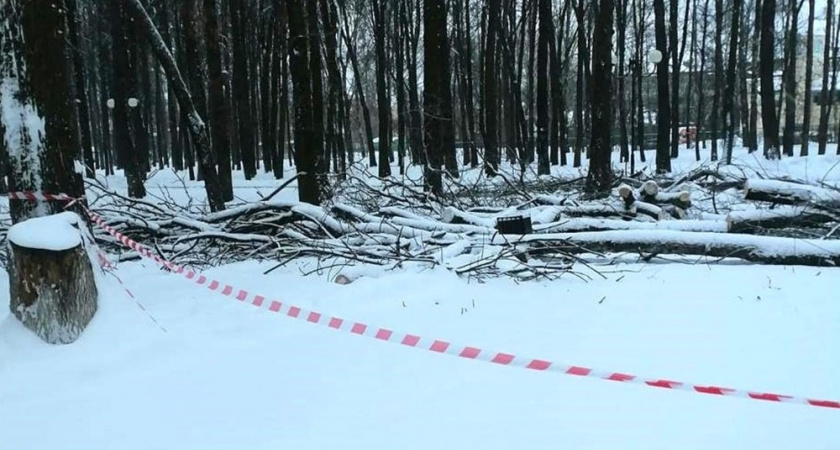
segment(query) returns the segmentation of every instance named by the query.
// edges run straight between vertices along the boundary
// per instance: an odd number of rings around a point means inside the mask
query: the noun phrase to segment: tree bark
[[[555,251],[559,248],[570,253],[626,253],[639,254],[643,259],[648,260],[660,254],[696,255],[717,258],[737,258],[757,263],[775,265],[801,265],[823,267],[836,267],[840,262],[840,244],[834,241],[794,239],[766,236],[751,236],[732,234],[651,230],[633,230],[629,231],[615,231],[547,234],[534,234],[511,240],[509,236],[493,238],[493,242],[507,240],[523,249],[529,247],[535,254],[541,246],[548,245]]]
[[[256,79],[253,73],[249,73],[247,37],[249,32],[246,28],[248,24],[245,8],[246,2],[231,0],[230,5],[230,14],[233,50],[233,73],[232,77],[233,97],[238,123],[239,150],[241,157],[243,172],[248,181],[256,175],[256,142],[254,138],[257,125],[252,112],[252,97],[250,88],[252,80]]]
[[[81,176],[75,172],[73,163],[79,148],[76,114],[70,89],[72,82],[63,65],[71,56],[67,41],[69,19],[65,8],[55,8],[48,0],[30,0],[25,2],[13,2],[5,8],[0,8],[0,29],[4,30],[0,44],[0,100],[4,106],[0,119],[3,130],[3,145],[9,156],[9,186],[12,191],[29,191],[43,193],[65,193],[80,198],[84,193]],[[13,200],[9,201],[12,222],[16,223],[32,218],[53,214],[62,210],[64,206],[58,202]]]
[[[485,173],[489,176],[494,176],[498,173],[500,158],[498,146],[498,124],[497,120],[499,113],[498,106],[499,102],[497,90],[497,60],[496,56],[498,33],[500,21],[500,0],[487,0],[488,15],[487,20],[487,29],[485,41],[483,67],[483,97],[482,101],[483,107],[484,133]]]
[[[803,116],[801,140],[800,156],[808,156],[809,152],[812,108],[813,60],[814,42],[815,0],[808,0],[809,9],[808,16],[808,25],[806,39],[806,47],[805,84],[806,87],[804,95]]]
[[[834,96],[834,86],[830,82],[830,74],[831,64],[827,62],[831,61],[831,47],[832,37],[834,33],[834,0],[827,0],[825,33],[824,40],[822,81],[819,124],[818,125],[818,155],[825,155],[828,137],[828,125],[830,109],[829,106],[831,100]]]
[[[797,47],[798,33],[798,18],[799,8],[802,4],[800,0],[790,0],[788,12],[790,19],[790,25],[786,42],[787,53],[784,88],[784,97],[785,121],[783,133],[783,150],[785,155],[789,156],[793,156],[794,137],[796,121],[797,93],[797,67],[798,51]]]
[[[451,94],[450,96],[449,52],[447,34],[447,10],[445,0],[425,0],[423,8],[424,38],[424,83],[425,87],[423,104],[425,140],[424,145],[426,157],[424,168],[425,187],[435,196],[443,195],[442,170],[444,154],[449,151],[450,137],[453,133]]]
[[[657,127],[657,140],[656,169],[658,173],[665,173],[671,171],[669,140],[669,130],[671,122],[669,87],[667,40],[665,20],[665,13],[664,0],[653,0],[655,23],[655,46],[662,54],[662,60],[657,65],[657,100],[658,104],[656,121]]]
[[[612,0],[600,0],[597,18],[594,29],[592,58],[593,62],[591,95],[592,101],[592,129],[598,131],[591,134],[591,145],[589,167],[586,185],[588,191],[603,196],[608,195],[612,182],[611,153],[612,148],[610,140],[612,127],[612,44],[614,5]]]
[[[188,89],[172,55],[145,10],[140,0],[122,0],[129,12],[141,28],[149,42],[152,49],[167,75],[169,83],[172,88],[180,106],[182,112],[186,118],[186,125],[196,150],[204,175],[205,188],[211,211],[219,211],[225,208],[221,187],[216,170],[206,125],[196,110]]]
[[[553,39],[552,30],[551,4],[550,0],[539,0],[539,32],[537,56],[537,70],[536,77],[537,87],[536,91],[537,121],[537,138],[536,143],[537,147],[538,169],[538,175],[548,175],[550,171],[549,150],[549,99],[548,82],[549,76],[548,65],[549,41]]]
[[[222,34],[220,0],[204,0],[204,10],[206,25],[205,32],[207,67],[209,74],[209,100],[208,104],[213,152],[218,165],[219,182],[224,202],[233,200],[232,172],[231,161],[231,139],[230,134],[231,112],[225,97],[225,85],[221,44]]]
[[[377,99],[378,119],[379,123],[378,172],[379,177],[384,178],[391,175],[389,159],[391,152],[391,101],[387,86],[388,58],[386,52],[386,21],[388,6],[388,0],[371,0],[374,11],[374,33],[377,75],[376,79]]]
[[[11,260],[9,267],[11,311],[21,323],[49,344],[68,344],[76,341],[92,319],[97,309],[98,293],[90,260],[81,240],[79,227],[86,226],[75,213],[65,212],[58,215],[31,219],[13,226],[9,231]],[[56,248],[45,249],[33,244],[28,236],[41,229],[49,229],[53,238],[74,244]]]
[[[322,137],[315,128],[314,110],[315,105],[312,80],[310,56],[311,46],[310,24],[312,19],[308,19],[303,0],[288,0],[286,4],[289,21],[290,46],[289,51],[290,68],[293,85],[294,119],[294,157],[298,172],[299,200],[311,204],[321,204],[321,190],[320,181],[317,175],[320,153],[318,148],[312,148],[312,140]]]
[[[726,84],[723,101],[723,116],[727,131],[726,145],[724,149],[725,154],[724,156],[727,164],[732,164],[732,154],[734,150],[734,140],[736,120],[734,112],[737,80],[736,73],[740,20],[742,13],[742,0],[734,0],[731,4],[732,10],[732,24],[730,32],[730,36],[728,62],[726,78]]]
[[[764,138],[764,152],[766,159],[779,159],[779,124],[776,109],[776,102],[774,94],[773,76],[774,68],[774,46],[776,6],[776,0],[763,0],[760,28],[761,29],[760,58],[761,110]]]

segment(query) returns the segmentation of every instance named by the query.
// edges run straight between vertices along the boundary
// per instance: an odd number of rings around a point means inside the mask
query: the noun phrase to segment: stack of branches
[[[268,199],[258,202],[242,204],[216,213],[195,212],[163,196],[154,202],[126,197],[94,182],[88,185],[89,196],[94,199],[89,206],[110,225],[123,234],[149,247],[165,260],[199,268],[250,259],[277,260],[275,268],[301,257],[309,257],[334,265],[360,263],[394,267],[406,264],[442,265],[464,276],[484,277],[505,274],[522,280],[560,276],[571,271],[574,258],[564,255],[554,255],[551,264],[535,263],[513,243],[491,244],[494,227],[447,223],[440,220],[435,210],[442,209],[420,191],[394,183],[385,189],[373,189],[364,183],[347,198],[369,199],[361,203],[369,205],[373,197],[391,206],[378,206],[371,212],[343,203],[321,206]],[[123,247],[105,231],[96,229],[95,236],[100,245],[120,254],[120,260],[137,259],[140,255]],[[396,189],[408,193],[404,199],[394,195]]]
[[[359,263],[393,267],[409,264],[445,266],[459,275],[483,277],[506,275],[519,279],[550,278],[566,274],[585,275],[573,271],[574,264],[616,253],[638,254],[645,261],[668,253],[717,258],[731,257],[768,264],[840,265],[840,241],[793,239],[769,236],[744,236],[772,227],[789,227],[791,222],[836,224],[840,195],[834,189],[773,180],[739,179],[732,175],[713,176],[699,171],[676,179],[622,178],[608,198],[592,199],[568,188],[580,180],[553,185],[554,191],[531,192],[510,181],[507,197],[498,193],[492,202],[486,201],[487,193],[467,194],[463,182],[449,180],[447,193],[440,199],[428,194],[418,180],[379,179],[362,174],[352,175],[335,187],[332,201],[322,206],[272,199],[283,186],[257,202],[236,205],[212,214],[190,199],[177,201],[167,190],[146,200],[126,197],[93,180],[87,185],[90,207],[120,232],[154,250],[164,259],[198,268],[251,259],[274,260],[276,268],[304,256],[332,266]],[[512,216],[526,217],[532,227],[517,234],[499,233],[496,223]],[[127,259],[140,258],[135,252],[128,251],[105,232],[97,229],[95,236],[101,245]],[[717,203],[755,201],[761,206],[749,211],[707,212],[709,204],[717,209]],[[721,182],[731,185],[724,191],[714,190]]]

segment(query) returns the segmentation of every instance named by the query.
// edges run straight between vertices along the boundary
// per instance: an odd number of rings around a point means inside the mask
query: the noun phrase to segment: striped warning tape
[[[9,198],[17,200],[40,201],[72,201],[76,199],[68,194],[61,193],[55,194],[27,191],[22,192],[9,192]]]
[[[563,364],[541,359],[526,358],[507,353],[488,351],[476,347],[454,344],[444,340],[432,339],[335,317],[287,304],[239,289],[168,261],[153,253],[146,247],[129,238],[107,224],[99,215],[87,210],[92,220],[126,246],[136,251],[141,255],[196,283],[220,294],[265,310],[337,330],[406,346],[468,359],[539,371],[559,373],[666,389],[688,391],[702,394],[735,397],[783,403],[801,404],[826,408],[840,409],[840,401],[823,400],[713,386],[698,385],[669,380],[645,378],[619,372],[601,371],[581,366]]]
[[[840,401],[813,399],[779,394],[749,391],[715,386],[699,385],[669,380],[648,378],[617,372],[595,370],[587,367],[558,363],[541,359],[527,358],[508,353],[488,351],[475,347],[456,344],[443,340],[432,339],[335,317],[287,304],[225,284],[194,271],[165,260],[148,249],[110,226],[99,216],[80,204],[93,221],[124,245],[136,251],[141,255],[192,281],[213,291],[265,310],[326,327],[387,342],[468,359],[538,371],[558,373],[672,390],[678,390],[710,395],[734,397],[782,403],[800,404],[823,408],[840,409]],[[14,198],[36,200],[76,200],[65,194],[9,193]]]

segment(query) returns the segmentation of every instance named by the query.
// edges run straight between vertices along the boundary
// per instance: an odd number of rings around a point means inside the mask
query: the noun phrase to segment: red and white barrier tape
[[[454,344],[443,340],[430,339],[326,315],[284,303],[225,284],[165,260],[154,254],[147,248],[107,225],[99,215],[87,211],[96,224],[106,230],[120,242],[142,255],[198,284],[223,295],[265,310],[337,330],[438,353],[538,371],[553,372],[668,389],[690,391],[703,394],[737,397],[785,403],[805,404],[811,406],[840,409],[840,402],[805,398],[769,393],[755,392],[712,386],[702,386],[667,380],[642,378],[638,376],[615,372],[600,371],[585,367],[555,363],[547,360],[526,358],[507,353],[488,351],[475,347]]]
[[[647,378],[618,372],[601,371],[585,367],[552,362],[547,360],[528,358],[501,352],[488,351],[475,347],[451,343],[447,341],[427,338],[330,316],[267,298],[208,278],[201,274],[168,261],[153,253],[146,247],[129,238],[110,226],[100,216],[83,207],[90,218],[124,245],[136,251],[141,255],[198,284],[223,295],[268,311],[337,330],[423,350],[502,365],[546,372],[551,372],[673,390],[679,390],[711,395],[735,397],[783,403],[801,404],[825,408],[840,409],[840,401],[823,400],[713,386],[706,386],[668,380]]]
[[[77,199],[67,194],[62,193],[54,194],[26,191],[24,192],[9,192],[9,198],[17,200],[38,201],[72,201]]]

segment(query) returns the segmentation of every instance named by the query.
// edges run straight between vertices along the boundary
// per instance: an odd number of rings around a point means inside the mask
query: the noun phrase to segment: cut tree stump
[[[78,226],[85,226],[75,213],[67,212],[55,215],[26,220],[11,227],[8,234],[10,253],[10,310],[28,329],[50,344],[68,344],[77,340],[96,313],[98,293],[90,260],[82,244],[81,233]]]

